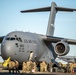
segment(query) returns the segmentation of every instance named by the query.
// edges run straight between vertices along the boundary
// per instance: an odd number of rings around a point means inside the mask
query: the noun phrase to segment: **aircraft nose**
[[[11,43],[5,42],[1,44],[1,54],[3,58],[3,59],[7,59],[10,55],[11,57],[10,53],[11,55],[10,51],[11,53],[11,47],[12,49],[11,45],[12,47]]]

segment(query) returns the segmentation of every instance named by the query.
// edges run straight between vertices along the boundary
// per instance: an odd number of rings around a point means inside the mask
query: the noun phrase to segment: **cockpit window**
[[[21,38],[19,36],[19,41],[22,42]]]
[[[7,39],[6,37],[6,40],[10,40],[9,36]]]
[[[15,39],[18,40],[16,41],[22,42],[22,41],[20,37]]]
[[[13,37],[10,37],[6,38],[6,40],[15,40],[15,38]]]
[[[22,42],[22,39],[19,37],[15,37],[17,36],[13,37],[7,37],[6,40],[12,41],[16,40],[20,42]]]
[[[16,39],[12,37],[11,39],[10,37],[10,40],[14,40]]]
[[[17,37],[17,35],[14,36]]]
[[[20,41],[18,40],[20,39],[16,38],[17,41]]]

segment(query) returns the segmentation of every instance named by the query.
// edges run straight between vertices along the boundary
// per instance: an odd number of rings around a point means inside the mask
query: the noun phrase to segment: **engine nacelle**
[[[64,56],[64,55],[68,54],[68,53],[70,49],[70,48],[68,44],[69,43],[63,42],[65,41],[61,41],[57,43],[56,44],[54,48],[56,54],[60,56]]]

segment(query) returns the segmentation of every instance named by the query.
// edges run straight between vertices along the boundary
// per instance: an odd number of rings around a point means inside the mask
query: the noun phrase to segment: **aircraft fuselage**
[[[9,57],[11,57],[12,60],[17,60],[21,63],[24,61],[28,61],[31,50],[33,53],[33,59],[31,60],[36,61],[41,61],[46,60],[44,61],[50,62],[51,60],[52,58],[53,60],[53,52],[52,54],[51,50],[49,50],[47,46],[45,44],[42,39],[42,37],[46,37],[43,35],[41,35],[33,33],[26,32],[14,31],[16,32],[12,32],[6,35],[1,45],[1,56],[2,56],[4,60],[8,58]],[[51,55],[51,59],[50,57]],[[48,58],[49,56],[49,60]]]

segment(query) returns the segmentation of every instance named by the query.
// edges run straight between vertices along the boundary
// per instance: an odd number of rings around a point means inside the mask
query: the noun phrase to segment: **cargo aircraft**
[[[26,32],[18,31],[14,31],[9,33],[5,36],[1,36],[0,38],[1,48],[1,55],[4,60],[5,60],[9,57],[11,57],[11,60],[15,60],[14,59],[18,61],[20,62],[18,63],[23,63],[21,62],[26,61],[30,60],[38,62],[45,61],[48,63],[52,62],[56,63],[55,59],[56,59],[57,56],[62,56],[66,55],[69,51],[70,50],[69,45],[69,44],[74,45],[76,45],[76,40],[72,39],[70,39],[58,37],[53,36],[55,27],[54,25],[56,13],[59,11],[71,12],[76,11],[76,9],[72,8],[58,7],[56,3],[54,2],[52,2],[51,5],[52,6],[40,8],[28,10],[22,10],[21,13],[34,12],[41,12],[50,11],[50,15],[48,24],[47,29],[46,35],[43,35],[34,33]]]

